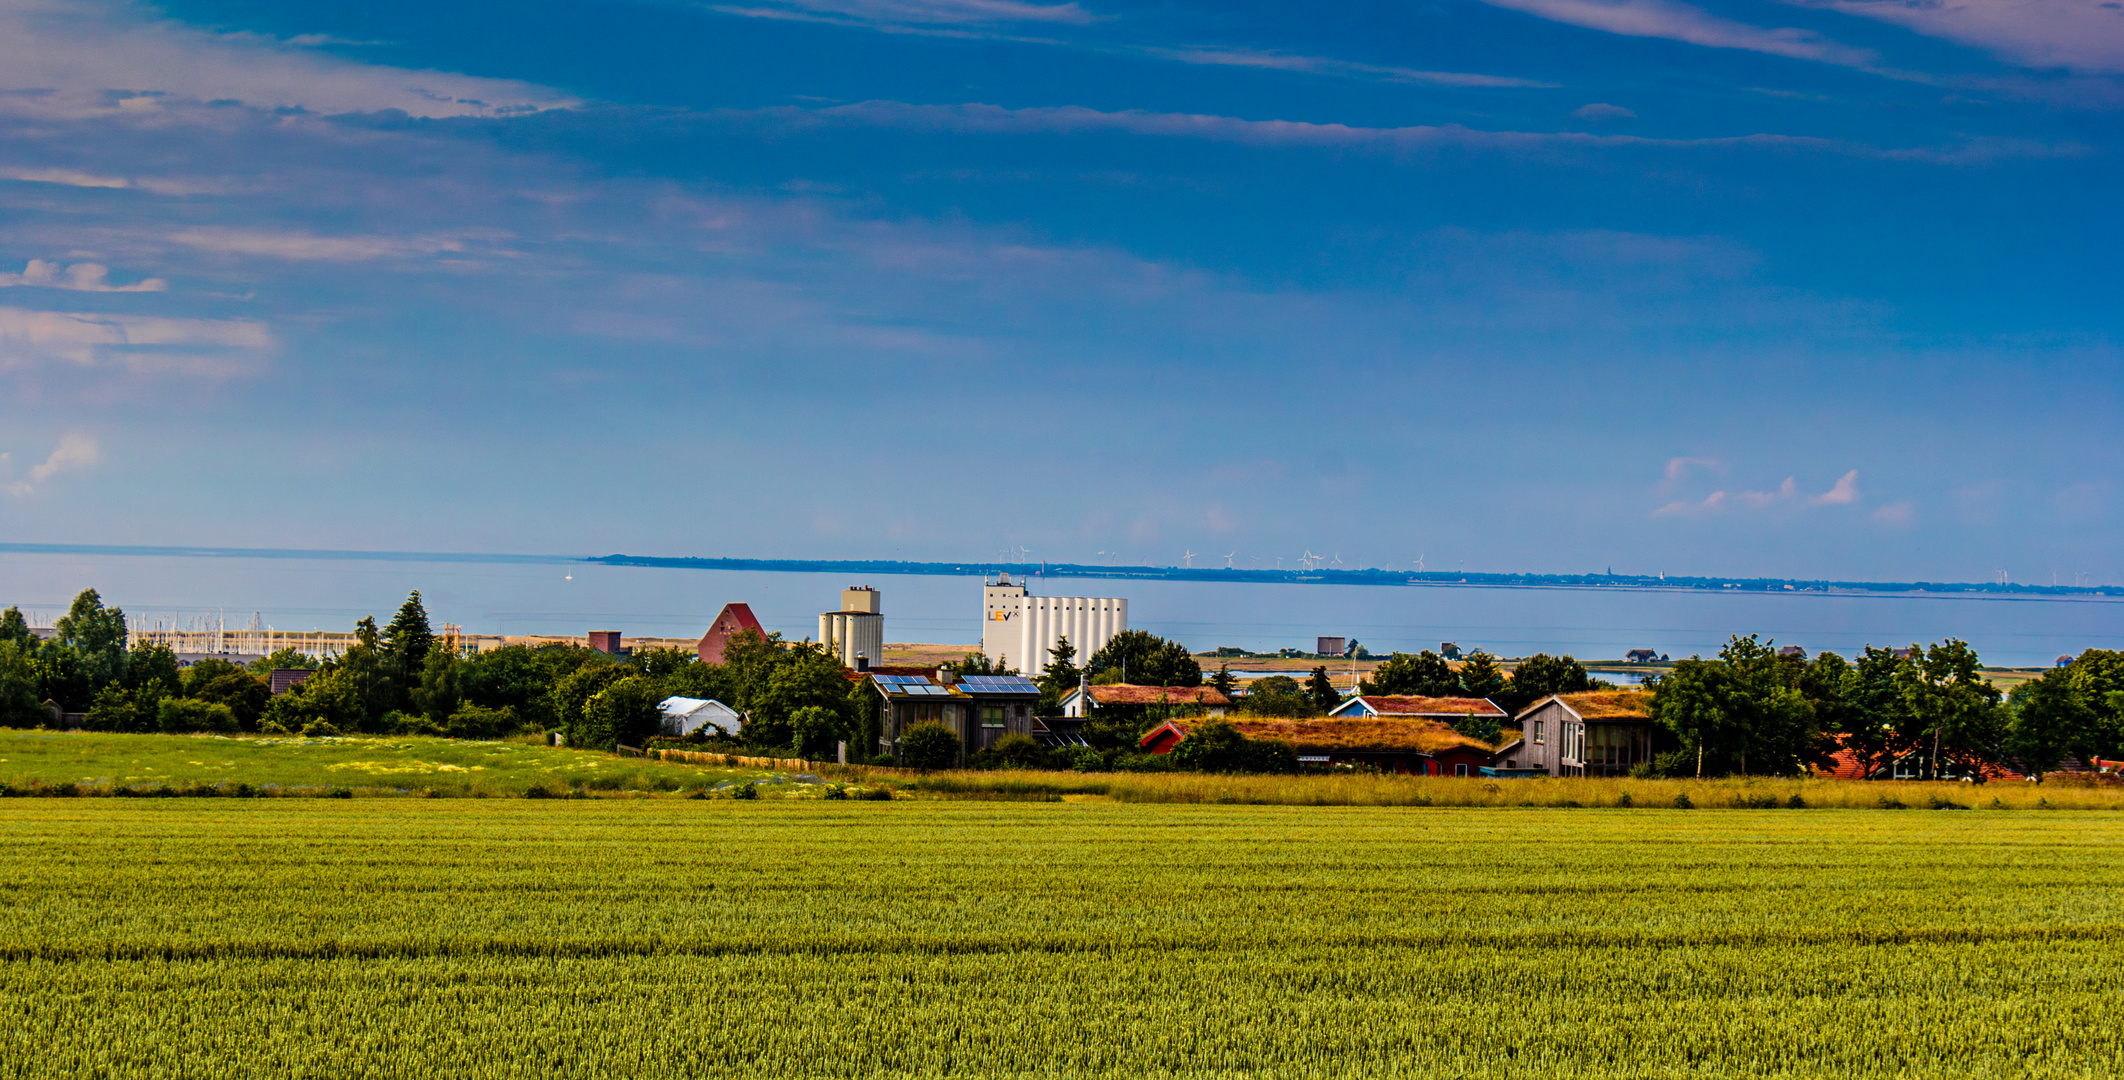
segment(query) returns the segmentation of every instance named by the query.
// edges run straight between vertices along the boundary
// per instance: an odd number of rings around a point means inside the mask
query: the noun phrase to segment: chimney
[[[858,652],[855,658],[855,670],[860,673],[864,673],[869,671],[870,664],[869,659],[865,654]]]
[[[948,667],[941,666],[937,669],[935,678],[937,682],[943,685],[948,686],[952,685],[955,680],[953,671]]]

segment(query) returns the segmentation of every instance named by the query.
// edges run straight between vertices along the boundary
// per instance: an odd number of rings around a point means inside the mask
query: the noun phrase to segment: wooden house
[[[934,722],[960,738],[962,762],[973,753],[990,748],[1006,734],[1033,734],[1033,712],[1040,695],[1034,682],[1019,676],[968,676],[960,679],[947,669],[901,674],[909,669],[896,668],[865,673],[878,697],[880,753],[896,753],[897,739],[915,727]]]
[[[1329,712],[1330,718],[1349,719],[1426,720],[1450,724],[1473,717],[1503,721],[1508,718],[1506,712],[1489,700],[1478,698],[1377,695],[1359,695],[1345,700]]]
[[[1516,721],[1523,731],[1522,740],[1499,751],[1499,758],[1508,768],[1539,770],[1553,776],[1626,776],[1636,764],[1651,762],[1657,753],[1670,748],[1671,738],[1650,717],[1651,693],[1639,690],[1614,690],[1555,695],[1542,699],[1521,712]]]
[[[1492,761],[1491,747],[1457,732],[1444,723],[1421,718],[1408,720],[1328,717],[1291,720],[1241,717],[1230,725],[1247,739],[1281,741],[1293,748],[1302,766],[1321,768],[1360,766],[1401,775],[1472,775]],[[1167,753],[1185,737],[1191,726],[1185,722],[1167,722],[1146,735],[1142,746],[1154,753]]]

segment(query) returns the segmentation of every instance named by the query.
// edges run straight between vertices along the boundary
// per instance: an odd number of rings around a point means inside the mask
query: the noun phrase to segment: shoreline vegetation
[[[2089,777],[2055,776],[2042,785],[2015,781],[1985,783],[1733,777],[1706,779],[1412,777],[1354,771],[1291,775],[1000,770],[935,772],[698,752],[653,751],[642,757],[545,746],[530,740],[484,742],[433,738],[291,738],[0,730],[0,797],[509,798],[972,801],[1503,809],[1900,810],[2124,810],[2124,786]]]

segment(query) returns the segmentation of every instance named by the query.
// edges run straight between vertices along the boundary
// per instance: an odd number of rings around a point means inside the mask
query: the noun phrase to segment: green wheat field
[[[1472,809],[910,801],[19,798],[0,801],[0,1074],[15,1076],[836,1076],[1670,1076],[1971,1077],[2114,1076],[2124,1069],[2124,893],[2116,879],[2124,816],[2112,812],[2024,813]]]

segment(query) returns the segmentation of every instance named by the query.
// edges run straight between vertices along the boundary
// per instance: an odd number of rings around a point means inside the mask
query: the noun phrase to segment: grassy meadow
[[[152,793],[374,798],[572,796],[636,798],[732,798],[747,784],[760,799],[819,799],[838,784],[846,795],[956,800],[1487,808],[1782,809],[2124,810],[2124,786],[2058,776],[2045,783],[1890,783],[1805,779],[1644,780],[1556,778],[1516,780],[1394,776],[1344,771],[1313,775],[1263,776],[1180,773],[1088,773],[1004,770],[935,772],[794,764],[779,769],[734,763],[723,755],[672,753],[661,759],[623,757],[527,742],[487,742],[415,737],[300,738],[146,735],[0,729],[0,795]]]
[[[777,770],[668,762],[549,747],[533,741],[482,742],[433,738],[359,737],[305,738],[151,735],[0,729],[0,783],[16,791],[68,788],[83,794],[107,794],[117,790],[236,791],[244,784],[255,794],[295,796],[339,794],[358,796],[519,797],[528,794],[663,794],[724,793],[752,781],[762,797],[821,795],[827,779]]]
[[[2090,1077],[2124,1071],[2124,893],[2114,882],[2124,814],[1724,813],[1021,803],[633,800],[1,799],[0,1073],[9,1076],[824,1076]]]

